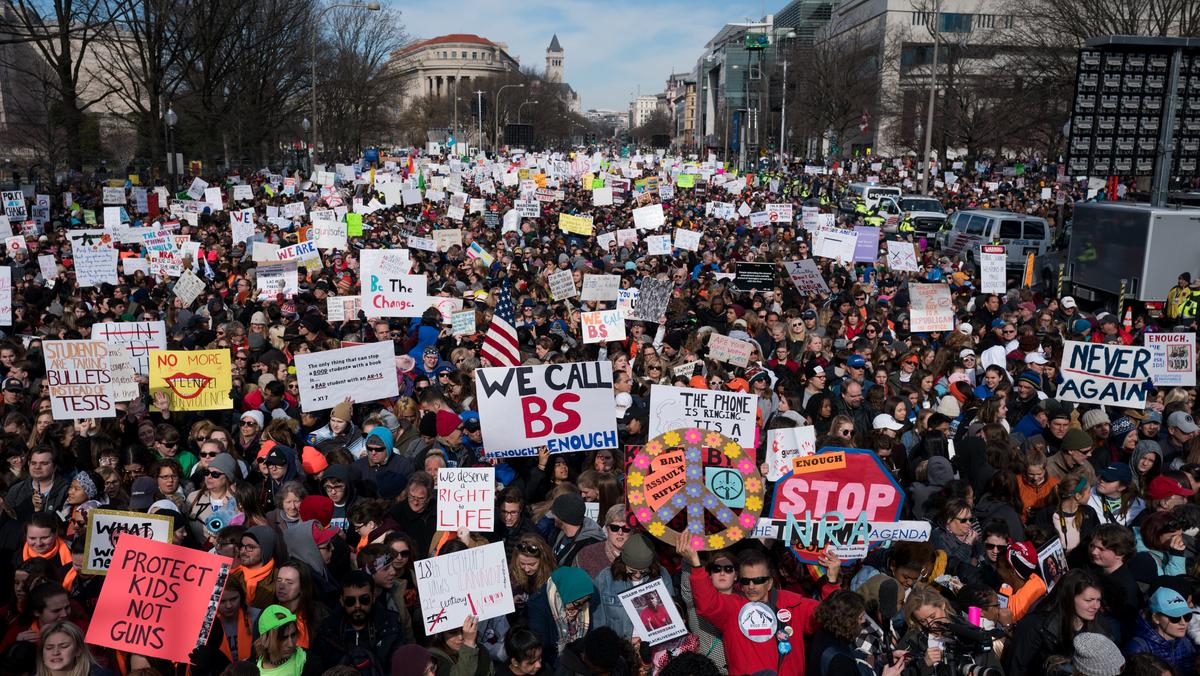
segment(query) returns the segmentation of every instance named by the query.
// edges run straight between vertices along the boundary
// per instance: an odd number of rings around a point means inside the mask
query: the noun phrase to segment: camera
[[[1003,636],[1003,632],[998,630],[987,631],[960,621],[951,621],[942,626],[943,634],[937,637],[943,650],[942,662],[934,668],[934,673],[940,676],[1005,676],[997,657],[992,651],[992,641]],[[915,646],[910,646],[908,651],[915,656],[920,652]],[[929,637],[926,633],[927,645]]]

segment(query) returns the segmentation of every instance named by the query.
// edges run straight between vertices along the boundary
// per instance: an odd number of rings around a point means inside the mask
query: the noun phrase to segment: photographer
[[[899,648],[908,652],[908,661],[903,673],[907,676],[946,676],[963,673],[980,673],[1001,674],[998,663],[987,641],[987,634],[975,627],[968,625],[955,613],[948,600],[932,588],[919,588],[910,594],[904,608],[904,615],[908,629],[898,644]]]
[[[1100,633],[1112,638],[1109,628],[1099,617],[1102,595],[1099,582],[1093,573],[1080,569],[1074,569],[1067,572],[1056,584],[1052,594],[1043,600],[1035,611],[1017,623],[1013,633],[1012,648],[1005,653],[1004,661],[1006,672],[1012,674],[1029,674],[1035,676],[1045,673],[1044,666],[1048,657],[1057,655],[1070,658],[1074,651],[1074,637],[1083,632]]]

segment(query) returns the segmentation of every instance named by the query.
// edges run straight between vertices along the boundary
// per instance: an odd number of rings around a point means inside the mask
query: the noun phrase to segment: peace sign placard
[[[698,551],[721,549],[739,541],[754,529],[763,506],[764,483],[753,458],[735,441],[719,433],[701,428],[681,428],[662,433],[642,446],[629,462],[627,477],[627,501],[635,520],[653,536],[668,543],[676,542],[680,531],[688,534],[692,547]]]

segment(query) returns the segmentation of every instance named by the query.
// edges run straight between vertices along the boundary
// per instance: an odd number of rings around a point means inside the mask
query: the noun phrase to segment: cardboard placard
[[[300,402],[302,411],[314,411],[332,408],[348,398],[356,402],[367,402],[394,397],[399,394],[395,362],[395,343],[390,340],[356,346],[295,355],[295,367],[300,390]]]
[[[656,436],[675,429],[697,427],[717,432],[731,438],[744,448],[754,448],[755,444],[757,406],[754,394],[685,388],[654,384],[651,389],[651,400],[648,436]]]
[[[166,392],[170,400],[169,409],[173,411],[208,410],[223,410],[233,408],[230,396],[232,388],[231,365],[231,352],[227,349],[211,350],[151,350],[150,357],[149,390],[152,397],[157,392]]]
[[[421,606],[421,619],[427,636],[462,627],[465,617],[472,615],[480,621],[509,614],[515,610],[507,559],[503,541],[448,554],[419,560],[415,564],[416,580]]]
[[[926,284],[910,283],[909,288],[911,300],[910,317],[911,331],[915,333],[923,332],[950,331],[954,329],[954,312],[949,285],[942,283],[934,283]]]
[[[69,420],[116,417],[115,400],[112,386],[111,371],[108,358],[108,344],[101,340],[46,340],[42,345],[48,390],[52,405],[52,415],[55,420]]]
[[[411,264],[406,251],[368,249],[361,252],[361,288],[362,308],[369,317],[420,317],[428,306],[427,282],[425,274],[408,274]]]
[[[614,341],[622,341],[626,339],[626,335],[624,319],[624,315],[619,309],[580,313],[584,344],[609,342]]]
[[[437,530],[455,532],[464,528],[476,532],[493,532],[495,527],[496,480],[494,467],[453,468],[444,467],[437,470],[436,499]]]
[[[651,582],[639,585],[619,594],[622,606],[630,620],[634,629],[634,633],[647,645],[654,645],[687,635],[688,631],[673,601],[664,581],[660,578],[656,578]]]
[[[173,520],[170,516],[137,512],[102,509],[93,509],[88,512],[88,520],[85,538],[85,555],[82,573],[89,575],[107,575],[118,542],[123,535],[135,536],[163,543],[169,543],[173,535]]]
[[[1147,385],[1152,379],[1150,371],[1153,355],[1149,348],[1136,346],[1121,346],[1071,341],[1065,341],[1059,370],[1062,380],[1057,388],[1056,398],[1062,401],[1113,406],[1120,408],[1145,409]]]

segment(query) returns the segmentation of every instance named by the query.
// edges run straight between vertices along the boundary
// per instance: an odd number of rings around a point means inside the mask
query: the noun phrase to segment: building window
[[[927,66],[932,63],[932,57],[933,49],[932,45],[925,45],[907,44],[902,47],[901,58],[901,66],[903,70],[911,69],[916,67]]]
[[[478,53],[472,50],[471,55],[472,60],[477,60],[478,56]]]
[[[451,58],[457,59],[457,51],[451,51]]]
[[[939,31],[947,33],[969,33],[972,29],[972,15],[959,13],[941,13],[939,16]]]
[[[976,16],[976,25],[980,28],[987,29],[991,29],[995,27],[995,23],[996,15],[982,14]]]
[[[911,25],[929,25],[930,12],[917,11],[912,13]]]

